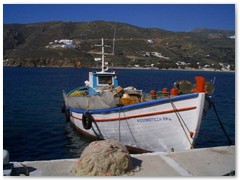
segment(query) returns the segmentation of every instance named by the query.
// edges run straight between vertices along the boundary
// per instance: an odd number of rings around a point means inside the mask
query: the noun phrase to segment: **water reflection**
[[[67,141],[66,148],[66,149],[71,157],[73,158],[77,158],[80,157],[81,154],[84,149],[87,145],[93,141],[94,141],[94,139],[87,137],[79,133],[73,125],[73,124],[69,122],[70,123],[66,123],[66,129],[65,127]]]

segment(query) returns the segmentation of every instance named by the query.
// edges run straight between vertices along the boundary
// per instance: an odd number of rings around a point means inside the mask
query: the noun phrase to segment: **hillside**
[[[102,49],[93,45],[101,43],[101,38],[105,38],[105,44],[113,45],[114,31],[116,33],[115,40],[115,55],[106,56],[110,66],[123,66],[121,67],[141,66],[146,67],[154,64],[154,67],[165,68],[192,67],[196,68],[206,66],[216,68],[220,68],[218,63],[229,64],[233,70],[235,66],[235,38],[231,37],[236,33],[232,31],[200,29],[195,29],[190,32],[172,32],[154,28],[142,28],[122,23],[102,21],[95,21],[91,22],[49,22],[30,24],[4,24],[3,31],[3,44],[4,66],[51,67],[94,67],[99,66],[99,63],[93,59],[101,57],[95,53]],[[112,53],[112,48],[106,48],[108,52]]]

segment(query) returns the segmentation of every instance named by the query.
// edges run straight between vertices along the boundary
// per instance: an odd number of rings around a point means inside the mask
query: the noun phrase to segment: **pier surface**
[[[235,161],[235,146],[223,146],[221,147],[205,148],[199,149],[195,149],[178,152],[172,152],[168,153],[164,152],[159,152],[140,154],[131,154],[132,159],[134,164],[136,168],[134,172],[129,174],[129,176],[146,176],[150,177],[163,176],[213,176],[234,175],[236,162]],[[41,176],[76,176],[70,172],[72,168],[76,163],[78,159],[63,159],[62,160],[36,161],[13,162],[15,174],[18,175]]]

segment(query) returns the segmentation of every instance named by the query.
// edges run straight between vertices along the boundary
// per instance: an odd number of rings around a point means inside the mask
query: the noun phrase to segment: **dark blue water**
[[[10,161],[20,161],[43,160],[69,158],[74,158],[79,157],[84,147],[91,142],[91,140],[77,133],[70,123],[66,123],[64,115],[61,113],[62,95],[62,89],[68,91],[76,87],[83,85],[83,82],[88,79],[88,75],[89,69],[57,68],[3,68],[3,103],[4,107],[3,112],[3,148],[9,151],[10,155]],[[209,81],[216,76],[215,90],[213,97],[219,116],[221,119],[231,140],[235,143],[235,73],[207,72],[172,71],[152,70],[134,70],[118,69],[119,84],[123,87],[128,86],[132,86],[145,91],[150,91],[151,89],[160,90],[164,87],[172,88],[173,83],[177,80],[189,80],[194,82],[194,76],[199,75],[205,76]],[[195,146],[199,148],[227,145],[229,144],[218,122],[213,109],[211,109],[203,120],[198,139]]]

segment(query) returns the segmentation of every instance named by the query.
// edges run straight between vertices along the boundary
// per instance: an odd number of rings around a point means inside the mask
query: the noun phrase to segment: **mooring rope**
[[[118,126],[119,134],[119,142],[121,142],[121,128],[120,121],[122,120],[120,120],[122,108],[121,106],[119,109],[119,128]]]
[[[213,108],[217,117],[219,123],[224,133],[228,140],[229,144],[229,145],[233,145],[233,144],[226,131],[220,118],[217,112],[214,102],[212,102]]]
[[[119,128],[118,126],[119,130],[119,142],[121,142],[121,128],[120,124],[121,118],[120,114],[123,113],[124,118],[126,116],[124,110],[123,112],[122,107],[120,107],[119,110]],[[127,123],[127,125],[129,130],[132,136],[135,143],[137,143],[137,142],[130,127],[127,118],[125,122]]]
[[[185,129],[183,126],[184,123],[184,125],[190,134],[190,131],[185,122],[181,116],[173,102],[170,97],[169,95],[168,97],[170,102],[176,115],[179,122],[187,138],[189,143],[190,143],[191,149],[195,148],[193,146],[193,144],[189,138]]]
[[[173,102],[173,100],[172,102],[170,96],[169,98],[173,108],[175,111],[175,113],[177,113],[179,117],[188,131],[190,134],[190,131],[188,127],[180,114],[175,105]]]
[[[128,121],[128,119],[126,119],[126,122],[129,130],[132,136],[134,141],[136,144],[137,146],[137,142],[130,127]],[[124,115],[125,116],[126,116],[124,111],[122,111]]]

